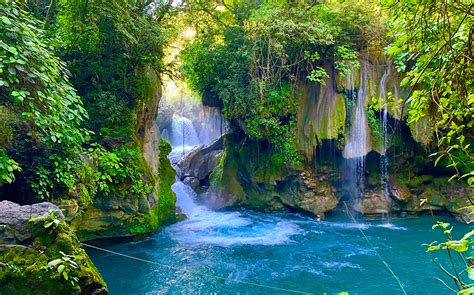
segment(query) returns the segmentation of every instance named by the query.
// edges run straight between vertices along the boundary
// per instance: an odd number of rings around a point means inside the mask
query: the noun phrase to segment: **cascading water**
[[[190,187],[181,182],[177,181],[172,187],[177,197],[177,204],[188,218],[180,223],[172,226],[168,229],[172,234],[173,239],[184,244],[209,244],[226,247],[234,245],[274,245],[285,244],[291,242],[290,237],[301,232],[300,227],[295,223],[276,216],[270,216],[264,219],[253,218],[257,213],[232,211],[224,212],[213,211],[204,206],[197,203],[197,195]]]
[[[227,127],[226,123],[222,115],[218,109],[209,107],[205,107],[201,105],[198,105],[191,108],[192,109],[175,111],[170,120],[171,123],[162,129],[162,138],[169,140],[173,149],[172,153],[169,157],[175,159],[181,157],[197,146],[208,144],[223,135]],[[175,107],[171,107],[171,109],[180,109]]]
[[[365,100],[367,89],[367,66],[363,65],[360,72],[360,84],[357,95],[355,108],[354,117],[343,153],[345,158],[354,158],[361,159],[361,165],[363,165],[365,155],[369,152],[369,137],[367,115],[365,105]]]
[[[381,163],[381,179],[382,189],[384,196],[388,196],[389,192],[388,181],[388,161],[387,157],[388,141],[388,114],[387,103],[386,82],[387,78],[390,74],[390,65],[385,70],[379,84],[379,95],[381,107],[380,110],[380,120],[382,123],[382,140]]]
[[[276,217],[270,217],[266,219],[254,219],[252,213],[232,212],[217,212],[197,203],[198,196],[189,186],[178,180],[172,187],[177,197],[177,205],[186,216],[186,220],[172,226],[168,229],[176,241],[185,244],[212,244],[226,247],[236,244],[261,245],[276,245],[290,242],[290,237],[300,232],[300,228],[295,224]],[[194,109],[199,110],[199,116],[189,113],[190,117],[196,119],[195,123],[189,118],[174,115],[171,129],[169,133],[173,149],[169,156],[172,161],[187,156],[186,152],[200,145],[207,144],[221,136],[227,127],[220,112],[216,109],[198,106]]]
[[[200,145],[200,141],[197,133],[191,120],[185,117],[174,114],[172,122],[170,138],[172,147],[177,148],[181,147],[184,151],[187,148],[191,148],[195,146]]]
[[[362,198],[364,187],[363,181],[365,166],[365,157],[369,150],[369,132],[365,103],[368,81],[368,77],[367,65],[363,64],[360,70],[360,83],[356,98],[355,93],[354,70],[350,73],[347,82],[346,89],[350,89],[349,93],[350,99],[355,100],[355,109],[352,113],[353,118],[349,133],[347,137],[347,142],[343,151],[343,155],[346,159],[348,164],[348,172],[350,175],[349,179],[352,183],[356,198]]]

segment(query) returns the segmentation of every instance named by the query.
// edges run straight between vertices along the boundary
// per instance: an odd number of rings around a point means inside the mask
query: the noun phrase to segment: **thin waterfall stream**
[[[382,140],[381,163],[381,178],[382,190],[385,196],[388,196],[389,192],[388,177],[388,160],[387,156],[388,144],[388,116],[387,95],[386,86],[387,78],[390,74],[390,65],[384,70],[384,74],[383,74],[379,84],[379,97],[381,106],[380,109],[380,120],[382,123]]]

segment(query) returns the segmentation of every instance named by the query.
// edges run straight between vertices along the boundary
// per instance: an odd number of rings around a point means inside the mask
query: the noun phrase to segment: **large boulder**
[[[60,209],[54,204],[47,202],[40,203],[32,205],[27,205],[23,206],[9,201],[2,201],[0,204],[0,244],[11,244],[22,243],[32,238],[32,228],[28,222],[33,218],[41,218],[50,216],[51,212],[53,212],[57,218],[64,219],[64,217]]]
[[[390,212],[392,208],[392,204],[393,202],[391,198],[381,190],[366,190],[365,195],[364,193],[364,198],[356,199],[354,205],[354,209],[362,214],[366,217],[376,218],[381,217],[387,216]]]
[[[80,244],[74,232],[65,221],[63,215],[57,206],[46,202],[38,204],[21,206],[8,201],[2,201],[0,205],[0,294],[108,294],[107,287],[101,276]],[[64,270],[59,270],[62,264]],[[67,276],[62,274],[67,271]]]
[[[182,180],[189,177],[194,178],[202,182],[206,180],[209,176],[218,163],[219,157],[223,150],[223,136],[206,145],[200,146],[194,149],[185,157],[179,160],[175,163],[173,163],[176,170],[177,176]]]
[[[294,184],[294,188],[284,192],[280,196],[281,201],[285,206],[316,216],[321,216],[326,212],[333,210],[338,205],[339,200],[334,193],[334,189],[325,177],[317,176],[310,170],[308,171],[304,171],[299,174],[296,179],[297,180]]]

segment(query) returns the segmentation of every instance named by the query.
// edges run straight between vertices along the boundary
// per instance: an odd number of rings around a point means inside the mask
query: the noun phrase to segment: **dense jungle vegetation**
[[[133,113],[140,101],[149,98],[158,81],[148,71],[163,72],[175,70],[173,66],[163,66],[163,49],[172,36],[185,27],[194,29],[196,35],[182,53],[181,71],[192,87],[203,94],[203,99],[208,105],[221,106],[227,119],[242,123],[249,138],[266,140],[281,160],[299,163],[301,158],[295,147],[295,125],[298,97],[295,85],[305,80],[325,83],[329,62],[334,62],[335,70],[344,74],[352,67],[358,67],[359,52],[383,49],[393,60],[399,70],[407,75],[401,84],[411,90],[403,103],[403,115],[408,123],[425,120],[435,132],[426,143],[428,149],[450,160],[442,162],[455,168],[458,176],[469,178],[472,172],[472,106],[474,102],[472,91],[472,7],[469,3],[445,1],[414,5],[405,1],[383,2],[380,6],[368,1],[280,2],[236,1],[230,2],[194,1],[178,6],[150,1],[8,1],[2,8],[2,152],[2,192],[21,196],[20,201],[27,202],[64,196],[74,188],[88,190],[87,197],[106,193],[118,185],[126,183],[132,193],[145,194],[151,189],[142,178],[141,156],[135,144]],[[80,158],[85,154],[98,164],[90,166]],[[89,187],[77,188],[76,183],[87,182]],[[175,18],[174,27],[165,18]]]
[[[428,128],[421,146],[432,156],[433,164],[450,169],[453,178],[474,188],[474,63],[474,4],[466,0],[379,1],[329,0],[185,0],[181,2],[159,0],[0,0],[0,200],[10,200],[21,204],[76,199],[82,207],[90,206],[96,198],[106,198],[116,194],[146,197],[157,190],[155,167],[147,165],[143,148],[144,128],[138,123],[146,110],[161,93],[161,80],[164,76],[185,80],[193,91],[201,95],[204,104],[220,108],[226,119],[243,131],[247,140],[261,142],[276,163],[297,167],[308,161],[298,149],[296,127],[301,95],[298,85],[310,82],[325,85],[332,72],[344,77],[360,66],[360,58],[369,55],[378,60],[389,60],[404,77],[400,84],[408,94],[400,100],[389,94],[388,107],[400,110],[400,123],[413,128],[419,123]],[[468,251],[472,248],[472,231],[458,241],[450,236],[449,225],[438,224],[447,234],[448,242],[431,244],[429,250],[446,250],[460,253],[469,259]],[[192,32],[192,37],[180,42],[181,50],[176,57],[169,57],[166,50],[174,46],[185,30]],[[446,271],[460,289],[474,288],[460,275]],[[369,125],[381,101],[375,96],[369,114]],[[474,279],[473,268],[467,263],[460,268]]]
[[[171,32],[160,21],[160,7],[154,6],[155,14],[150,13],[150,3],[145,1],[49,1],[9,1],[1,6],[1,105],[2,120],[1,179],[1,194],[12,196],[15,201],[27,203],[43,200],[52,200],[77,193],[85,205],[90,204],[94,196],[106,195],[120,186],[133,194],[146,195],[152,190],[147,179],[152,176],[146,169],[135,132],[136,113],[143,102],[152,98],[160,82],[155,74],[162,70],[163,49]]]

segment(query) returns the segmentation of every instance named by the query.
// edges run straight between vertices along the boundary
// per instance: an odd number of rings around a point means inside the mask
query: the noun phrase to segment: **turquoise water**
[[[245,210],[226,212],[214,212],[196,204],[194,194],[180,182],[172,188],[177,192],[178,201],[190,219],[165,228],[144,241],[103,246],[108,249],[173,267],[172,269],[94,250],[88,251],[108,285],[111,294],[293,294],[288,291],[278,290],[236,282],[236,280],[317,294],[333,294],[344,291],[354,294],[403,294],[401,288],[377,255],[376,250],[389,265],[399,278],[408,294],[452,294],[435,277],[446,278],[431,261],[422,244],[428,242],[442,239],[441,235],[430,229],[435,221],[431,216],[386,221],[353,223],[341,213],[319,222],[298,214],[266,214]],[[459,234],[467,227],[447,217],[436,217],[455,223]],[[361,228],[375,248],[371,248],[361,235]],[[445,257],[440,257],[442,262],[447,262]]]

